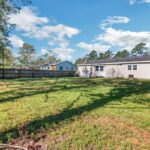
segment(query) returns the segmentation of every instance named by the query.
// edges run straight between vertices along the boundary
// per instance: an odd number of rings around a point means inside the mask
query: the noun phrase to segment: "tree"
[[[100,53],[98,59],[99,60],[104,60],[104,53]]]
[[[129,57],[130,53],[126,50],[121,50],[123,51],[119,51],[115,54],[114,58],[120,58]]]
[[[143,55],[147,54],[147,50],[146,43],[140,43],[138,44],[133,48],[131,52],[133,56],[145,56]]]
[[[34,66],[35,64],[36,66],[42,64],[48,63],[52,63],[60,61],[58,58],[57,60],[57,58],[54,54],[54,52],[53,54],[51,50],[47,50],[47,52],[43,55],[37,57],[34,62]]]
[[[45,58],[44,60],[43,56],[39,56],[35,59],[34,64],[36,66],[41,64],[45,64]]]
[[[30,3],[30,0],[0,0],[0,53],[3,59],[2,58],[3,70],[3,78],[4,76],[4,72],[5,62],[4,58],[6,53],[5,50],[6,50],[5,47],[10,46],[9,35],[10,32],[14,26],[15,25],[12,25],[9,21],[9,16],[12,14],[18,13],[20,9],[20,6],[23,4],[27,5],[26,4]],[[23,3],[20,3],[21,2]]]
[[[35,50],[33,46],[29,44],[25,43],[24,43],[22,47],[19,48],[19,58],[18,56],[19,64],[22,66],[33,66],[34,62]]]
[[[85,57],[83,58],[78,58],[75,63],[75,65],[78,65],[86,62],[87,58]]]
[[[88,55],[88,60],[96,60],[98,57],[97,52],[95,50],[91,51]]]
[[[10,49],[8,48],[3,48],[3,53],[1,50],[0,57],[0,66],[4,68],[6,67],[10,67],[14,64],[13,63],[14,58],[12,53]]]
[[[100,54],[99,58],[102,59],[111,59],[113,55],[112,51],[108,50],[104,53],[100,53]]]
[[[2,52],[2,47],[5,47],[9,45],[10,44],[8,39],[10,31],[11,31],[14,26],[15,25],[12,25],[9,21],[9,16],[12,14],[18,13],[22,4],[24,4],[25,5],[30,3],[32,1],[28,0],[0,0],[0,49]]]
[[[13,67],[14,61],[14,57],[12,52],[9,48],[5,48],[5,56],[4,63],[5,67],[9,68]]]
[[[60,60],[56,58],[55,54],[50,50],[49,49],[45,55],[43,55],[44,61],[45,59],[45,63],[51,63],[60,61]]]
[[[4,79],[5,75],[4,72],[6,71],[4,71],[6,67],[11,67],[13,64],[14,58],[12,53],[10,49],[3,47],[1,47],[0,56],[0,68],[4,69],[2,71],[3,77]]]
[[[100,53],[98,56],[98,53],[94,50],[92,51],[84,57],[82,58],[78,58],[75,63],[76,65],[79,64],[85,63],[86,61],[101,60],[107,59],[111,59],[113,55],[112,51],[109,50],[104,53]]]

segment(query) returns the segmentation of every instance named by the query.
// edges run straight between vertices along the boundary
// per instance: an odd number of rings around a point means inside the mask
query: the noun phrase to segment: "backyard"
[[[126,149],[150,149],[150,81],[146,80],[134,80],[112,79],[106,79],[94,78],[90,79],[80,78],[56,78],[52,79],[48,78],[43,78],[41,79],[24,79],[0,80],[0,143],[7,143],[27,147],[32,140],[35,143],[47,145],[49,149],[56,149],[60,150],[67,149],[75,150],[82,149],[97,150],[102,149],[106,150],[111,149],[119,150]]]

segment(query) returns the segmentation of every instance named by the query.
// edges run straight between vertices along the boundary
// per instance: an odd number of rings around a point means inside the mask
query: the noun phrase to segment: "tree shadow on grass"
[[[63,111],[58,114],[52,115],[39,119],[29,122],[25,127],[15,128],[13,128],[7,131],[3,132],[0,133],[0,140],[5,143],[8,141],[8,135],[9,135],[13,138],[14,138],[18,137],[26,132],[29,136],[31,133],[35,133],[35,134],[39,131],[47,128],[51,126],[50,125],[54,124],[58,124],[65,120],[71,119],[72,118],[76,116],[80,116],[82,114],[86,112],[89,112],[102,107],[106,105],[111,102],[115,102],[120,101],[124,98],[127,97],[134,95],[141,94],[145,94],[150,92],[150,86],[149,82],[133,82],[133,85],[132,83],[119,81],[117,86],[113,88],[110,92],[104,95],[105,94],[89,94],[89,97],[94,100],[93,101],[85,105],[77,107],[78,108],[72,108],[73,104],[79,100],[80,98],[81,100],[82,92],[73,102],[73,103],[66,107]],[[140,103],[142,102],[137,100],[136,102],[134,101],[132,101],[136,103]],[[92,98],[95,97],[94,99]]]
[[[80,80],[76,78],[72,80],[60,81],[58,80],[60,79],[55,79],[55,82],[50,84],[49,82],[44,83],[43,87],[32,87],[31,85],[27,85],[30,87],[24,87],[24,86],[17,88],[17,89],[4,92],[0,93],[0,104],[1,103],[8,102],[12,102],[21,99],[21,98],[33,96],[41,94],[46,94],[46,98],[45,101],[47,101],[48,97],[47,98],[48,93],[61,91],[61,92],[73,90],[77,90],[85,88],[85,89],[95,87],[99,85],[99,84],[104,85],[105,82],[96,82],[95,80],[87,79],[82,79]],[[21,81],[21,82],[25,80],[26,81],[30,82],[30,79],[19,79],[16,81]],[[1,98],[1,97],[5,97],[3,98]]]

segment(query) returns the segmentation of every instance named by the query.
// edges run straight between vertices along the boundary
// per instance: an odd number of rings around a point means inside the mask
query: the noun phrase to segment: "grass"
[[[49,149],[61,149],[59,150],[68,149],[88,149],[92,150],[96,149],[116,149],[120,150],[129,149],[150,149],[150,81],[138,80],[131,81],[131,80],[116,79],[112,80],[108,79],[101,79],[97,78],[93,79],[71,78],[64,78],[48,79],[45,78],[41,79],[26,79],[4,80],[0,80],[0,143],[10,143],[24,146],[32,140],[33,140],[37,143],[47,144]]]

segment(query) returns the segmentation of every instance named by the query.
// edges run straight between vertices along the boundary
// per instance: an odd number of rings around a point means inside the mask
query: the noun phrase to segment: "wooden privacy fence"
[[[0,69],[0,78],[34,78],[49,77],[74,77],[75,75],[75,71],[58,71],[42,70],[33,70],[17,69]]]

